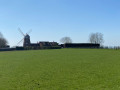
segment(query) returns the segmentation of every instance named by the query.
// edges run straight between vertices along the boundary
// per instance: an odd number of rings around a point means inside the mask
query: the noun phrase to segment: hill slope
[[[120,88],[120,51],[112,50],[82,49],[60,49],[58,50],[48,50],[28,51],[22,51],[16,52],[18,51],[12,52],[0,52],[0,90],[51,90],[119,90]]]

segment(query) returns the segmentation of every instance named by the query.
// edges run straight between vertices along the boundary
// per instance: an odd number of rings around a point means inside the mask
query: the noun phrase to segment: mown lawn
[[[120,90],[120,50],[112,50],[92,49],[60,49],[58,50],[46,50],[26,51],[22,51],[4,52],[0,52],[0,90]]]

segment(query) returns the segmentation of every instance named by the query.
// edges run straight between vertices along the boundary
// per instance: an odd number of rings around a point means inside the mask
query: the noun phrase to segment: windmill
[[[30,34],[32,30],[31,30],[25,34],[22,32],[20,28],[18,28],[18,31],[23,35],[23,39],[19,42],[18,42],[17,46],[19,46],[22,41],[23,43],[23,47],[27,47],[31,45],[30,37],[29,34]]]

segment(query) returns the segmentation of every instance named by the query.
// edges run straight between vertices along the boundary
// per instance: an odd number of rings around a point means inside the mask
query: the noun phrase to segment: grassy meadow
[[[22,51],[4,52],[0,52],[0,90],[120,90],[120,50],[112,50],[92,49],[60,49],[56,50],[40,50]]]

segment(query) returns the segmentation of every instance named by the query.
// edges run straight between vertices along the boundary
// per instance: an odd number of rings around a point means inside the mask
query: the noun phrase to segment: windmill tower
[[[23,35],[23,39],[17,44],[18,47],[20,43],[23,42],[23,47],[27,47],[31,46],[30,35],[28,34],[32,31],[31,29],[28,33],[24,34],[21,30],[20,28],[18,29],[21,34]]]
[[[24,38],[24,40],[23,47],[27,47],[31,45],[30,38],[30,37],[27,33]]]

